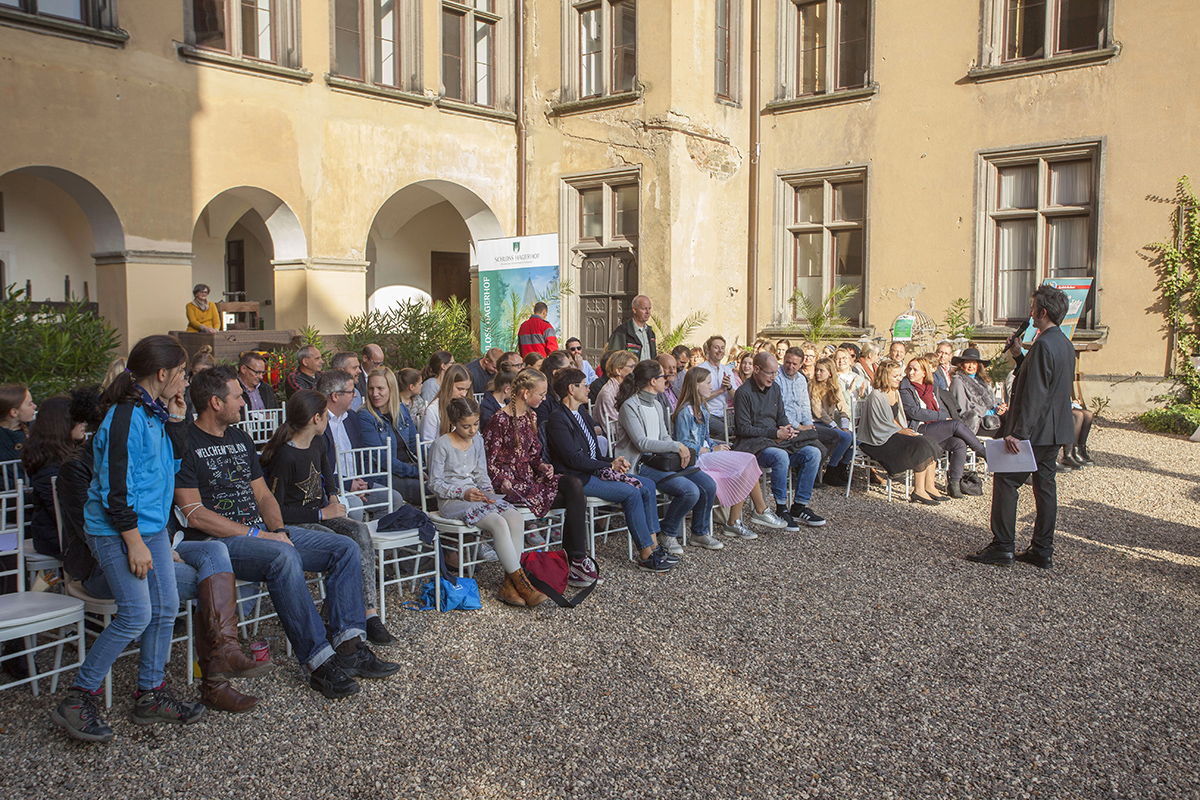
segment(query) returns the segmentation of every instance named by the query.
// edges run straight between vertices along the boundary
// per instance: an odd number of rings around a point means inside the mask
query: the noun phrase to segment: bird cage
[[[937,337],[938,326],[934,320],[923,312],[915,309],[915,300],[910,297],[910,308],[894,320],[891,327],[892,331],[896,330],[897,324],[904,320],[912,320],[911,338],[908,344],[908,352],[924,352],[932,350]]]

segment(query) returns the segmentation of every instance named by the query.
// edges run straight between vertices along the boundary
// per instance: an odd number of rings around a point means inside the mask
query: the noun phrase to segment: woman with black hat
[[[948,390],[961,410],[961,420],[972,432],[988,436],[999,428],[999,417],[1007,411],[1007,405],[997,403],[990,379],[983,367],[990,365],[990,360],[982,358],[978,349],[974,347],[967,347],[961,355],[953,357],[951,361],[955,371]]]

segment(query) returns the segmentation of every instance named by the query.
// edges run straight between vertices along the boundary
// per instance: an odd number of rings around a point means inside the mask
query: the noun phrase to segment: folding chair
[[[38,697],[40,678],[51,677],[51,693],[57,692],[59,674],[82,666],[86,653],[84,604],[77,599],[56,593],[26,591],[26,576],[25,551],[22,543],[24,524],[24,483],[18,478],[11,485],[11,489],[0,493],[0,560],[15,556],[15,569],[0,568],[0,577],[14,576],[17,586],[17,592],[0,595],[0,641],[22,640],[23,649],[0,659],[25,658],[29,676],[0,684],[0,690],[28,683]],[[38,652],[56,647],[54,667],[46,673],[38,673],[35,658]],[[66,665],[62,664],[63,649],[70,642],[76,643],[78,659]],[[38,635],[43,633],[53,634],[52,640],[41,644],[37,642]]]
[[[871,489],[869,476],[872,469],[881,470],[886,476],[886,486],[888,501],[892,502],[892,490],[893,478],[887,470],[858,447],[857,428],[861,414],[862,403],[855,398],[851,398],[851,407],[852,457],[846,486],[845,497],[849,497],[856,466],[867,474],[867,490]],[[908,499],[912,489],[912,470],[907,470],[904,475],[905,479],[905,499]]]
[[[285,408],[246,411],[247,417],[237,423],[238,427],[250,435],[257,449],[261,450],[269,440],[274,433],[285,421]]]

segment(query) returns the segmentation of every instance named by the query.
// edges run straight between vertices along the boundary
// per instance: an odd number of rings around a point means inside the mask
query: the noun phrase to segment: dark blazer
[[[642,348],[640,340],[636,334],[634,322],[632,318],[617,327],[612,333],[606,349],[610,351],[626,350],[632,353],[641,360],[653,359],[657,357],[656,335],[652,327],[647,324],[646,330],[650,353],[642,353]]]
[[[957,404],[947,390],[935,385],[935,394],[939,407],[938,411],[929,410],[924,407],[916,390],[909,379],[906,377],[900,382],[899,393],[906,418],[914,431],[919,432],[920,424],[927,422],[950,420],[960,420],[961,414]]]
[[[1018,439],[1028,439],[1033,446],[1068,445],[1074,443],[1074,425],[1070,399],[1075,370],[1075,351],[1070,341],[1057,325],[1040,334],[1020,364],[1008,411],[1004,416],[997,438],[1011,435]]]
[[[935,368],[933,376],[934,382],[938,389],[948,391],[949,389],[949,382],[948,380],[940,368]]]
[[[546,425],[546,452],[556,471],[566,475],[576,477],[585,483],[595,471],[611,467],[611,462],[592,458],[586,434],[580,427],[574,416],[564,405],[560,404],[551,415]],[[581,408],[580,412],[585,425],[591,426],[591,431],[595,430],[595,423],[586,410]]]
[[[264,408],[269,409],[276,409],[281,407],[277,397],[269,382],[264,380],[259,383],[259,393],[263,400]],[[241,413],[242,419],[247,419],[247,413],[251,410],[249,396],[247,388],[239,380],[239,384],[242,389],[242,396],[245,403]]]
[[[366,443],[363,437],[360,421],[356,413],[351,410],[343,422],[343,426],[351,443],[353,449],[365,447]],[[327,450],[333,462],[334,471],[345,490],[349,490],[350,482],[340,476],[339,462],[337,458],[337,447],[331,427],[327,427],[324,436],[326,440]],[[367,484],[373,488],[376,483],[372,481]]]

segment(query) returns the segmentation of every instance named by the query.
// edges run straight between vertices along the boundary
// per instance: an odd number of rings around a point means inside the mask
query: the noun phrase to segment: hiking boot
[[[203,717],[205,709],[202,704],[183,701],[176,698],[163,682],[159,687],[135,693],[135,703],[132,713],[132,721],[136,724],[145,726],[159,723],[192,724]]]
[[[519,607],[525,607],[526,603],[513,583],[511,577],[506,575],[505,579],[502,584],[497,594],[497,598],[508,605]]]
[[[364,643],[359,642],[357,648],[347,656],[337,652],[331,660],[336,661],[349,677],[384,678],[394,674],[400,670],[400,665],[392,662],[381,661]]]
[[[55,725],[63,729],[71,738],[91,742],[110,742],[114,737],[113,729],[101,718],[99,706],[99,697],[77,687],[71,687],[59,705],[51,711],[51,718]]]
[[[517,571],[508,574],[508,577],[514,587],[525,602],[525,605],[530,608],[534,608],[547,600],[547,596],[532,585],[523,569],[519,568]]]
[[[570,570],[567,585],[578,588],[584,588],[595,583],[602,584],[603,580],[599,576],[597,567],[591,557],[585,556],[583,558],[570,560]]]
[[[372,644],[381,645],[389,645],[394,644],[398,641],[388,630],[382,622],[379,616],[375,615],[367,619],[365,624],[367,638]]]
[[[337,655],[324,662],[310,673],[310,686],[319,691],[328,699],[334,700],[344,698],[359,692],[360,687],[337,662]]]

